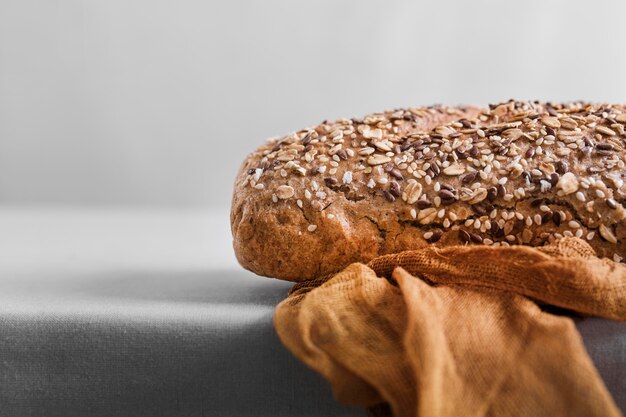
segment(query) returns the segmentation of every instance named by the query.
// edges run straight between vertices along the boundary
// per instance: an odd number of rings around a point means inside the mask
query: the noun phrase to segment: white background
[[[511,98],[555,100],[579,99],[626,102],[626,1],[587,1],[320,1],[0,0],[0,204],[200,206],[228,207],[234,175],[245,155],[268,137],[318,123],[324,119],[359,115],[384,108],[436,103],[490,103]]]

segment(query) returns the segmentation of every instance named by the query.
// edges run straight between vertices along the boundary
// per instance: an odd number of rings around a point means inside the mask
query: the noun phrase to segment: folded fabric
[[[368,407],[374,415],[419,416],[615,416],[621,415],[590,359],[571,318],[546,311],[545,306],[553,306],[579,313],[626,321],[626,267],[607,259],[598,259],[588,243],[574,238],[566,238],[542,248],[514,247],[461,246],[441,248],[433,247],[375,258],[368,265],[354,264],[332,277],[296,284],[286,299],[278,305],[274,319],[276,331],[284,344],[295,356],[328,379],[339,402]]]

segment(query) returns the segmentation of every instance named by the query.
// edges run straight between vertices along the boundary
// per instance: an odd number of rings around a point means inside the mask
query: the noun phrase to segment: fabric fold
[[[544,248],[467,246],[429,248],[376,258],[367,265],[353,264],[334,276],[295,285],[288,298],[277,306],[274,321],[279,338],[292,353],[328,379],[339,402],[380,410],[388,410],[395,416],[620,416],[619,412],[589,357],[571,319],[543,311],[534,300],[589,315],[626,320],[626,267],[611,261],[598,259],[586,242],[576,239],[564,239]]]

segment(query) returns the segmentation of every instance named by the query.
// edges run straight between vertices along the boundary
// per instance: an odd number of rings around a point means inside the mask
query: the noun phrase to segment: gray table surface
[[[0,213],[0,416],[363,416],[364,412],[335,403],[326,381],[297,361],[281,345],[274,332],[271,321],[274,307],[284,297],[292,284],[258,277],[240,268],[232,255],[227,211],[138,210],[2,209]],[[577,323],[590,354],[619,406],[626,411],[626,324],[588,318]]]

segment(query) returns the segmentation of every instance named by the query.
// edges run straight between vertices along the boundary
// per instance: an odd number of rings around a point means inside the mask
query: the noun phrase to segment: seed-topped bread
[[[231,212],[231,221],[236,257],[244,267],[261,275],[296,281],[306,280],[338,271],[354,261],[366,262],[379,255],[417,248],[427,245],[478,244],[495,246],[521,244],[539,246],[565,236],[575,236],[588,241],[600,255],[620,262],[626,255],[626,212],[623,206],[626,196],[625,176],[626,108],[622,105],[595,104],[576,102],[563,104],[510,101],[485,108],[444,106],[402,109],[369,115],[360,119],[344,119],[328,122],[267,142],[246,159],[236,179]]]

